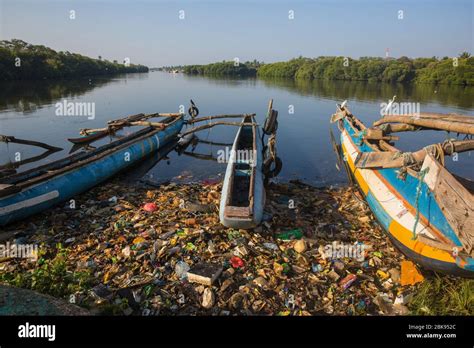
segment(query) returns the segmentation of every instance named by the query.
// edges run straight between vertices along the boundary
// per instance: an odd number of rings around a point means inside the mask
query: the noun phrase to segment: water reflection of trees
[[[338,81],[316,80],[311,81],[305,80],[281,79],[259,79],[268,87],[276,87],[280,88],[304,95],[310,95],[337,100],[354,99],[362,101],[386,101],[396,95],[398,101],[405,101],[425,103],[437,103],[448,106],[454,106],[467,109],[474,107],[474,87],[422,84],[412,84],[408,85],[400,84],[378,83],[346,81]]]
[[[192,81],[200,81],[221,86],[242,86],[240,85],[255,86],[257,83],[258,79],[254,77],[249,77],[245,78],[228,76],[224,77],[208,75],[204,76],[200,75],[189,75],[183,74],[185,80]]]
[[[0,110],[8,109],[25,114],[29,114],[46,105],[50,105],[58,100],[65,98],[73,98],[82,95],[95,88],[104,86],[113,82],[119,82],[111,78],[94,78],[92,79],[62,80],[22,81],[0,82]]]

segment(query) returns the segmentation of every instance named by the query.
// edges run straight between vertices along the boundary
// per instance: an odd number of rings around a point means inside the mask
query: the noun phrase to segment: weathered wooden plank
[[[420,113],[416,114],[406,114],[402,116],[407,117],[411,117],[429,119],[437,119],[455,122],[472,123],[474,124],[474,116],[466,115],[462,115],[451,113],[453,114],[431,113]],[[388,116],[392,116],[390,115],[385,115],[384,117]]]
[[[250,217],[251,213],[249,206],[245,207],[226,206],[225,209],[224,215],[227,217],[235,217],[246,218]]]
[[[474,123],[466,122],[454,122],[449,120],[439,119],[431,119],[415,117],[403,116],[386,116],[381,119],[373,123],[374,126],[379,126],[383,124],[390,123],[401,123],[418,126],[443,130],[465,134],[469,134],[474,135]]]
[[[435,199],[450,225],[462,243],[465,250],[469,255],[473,251],[474,243],[474,196],[428,153],[421,169],[429,168],[429,172],[436,173],[429,179],[429,183],[427,183],[434,193]]]

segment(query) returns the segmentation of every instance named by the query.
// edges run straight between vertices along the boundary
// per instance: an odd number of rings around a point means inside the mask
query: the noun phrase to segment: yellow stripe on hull
[[[430,258],[446,262],[455,263],[455,259],[451,255],[449,252],[430,246],[417,240],[412,239],[413,235],[412,231],[410,231],[393,219],[389,227],[389,231],[391,235],[408,248],[421,255]]]
[[[452,263],[457,263],[449,252],[428,245],[417,240],[412,240],[413,233],[395,220],[389,215],[392,219],[387,232],[390,234],[407,248],[420,255],[429,258],[440,261]],[[363,177],[359,169],[355,167],[354,163],[345,146],[341,144],[344,157],[348,164],[350,169],[363,193],[367,195],[369,191],[369,185]],[[349,140],[350,138],[346,132],[346,137],[347,135]]]

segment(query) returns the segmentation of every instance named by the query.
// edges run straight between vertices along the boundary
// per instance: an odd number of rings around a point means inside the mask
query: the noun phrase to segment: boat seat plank
[[[251,214],[249,207],[226,206],[225,208],[224,215],[227,217],[248,218]]]
[[[238,169],[236,170],[235,171],[235,175],[238,176],[250,176],[252,172],[250,169]]]

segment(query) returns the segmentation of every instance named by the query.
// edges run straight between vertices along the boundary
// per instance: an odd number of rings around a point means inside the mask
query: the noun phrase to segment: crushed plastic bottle
[[[190,269],[190,267],[186,262],[182,261],[178,261],[175,266],[175,272],[179,279],[182,280],[186,279],[187,277],[187,273]]]

